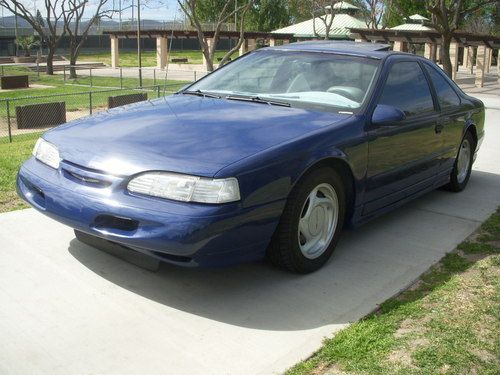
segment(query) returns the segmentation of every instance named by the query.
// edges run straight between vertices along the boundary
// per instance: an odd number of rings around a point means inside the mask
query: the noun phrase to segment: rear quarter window
[[[455,107],[460,105],[460,99],[458,95],[445,78],[437,69],[427,64],[424,64],[426,69],[429,74],[430,79],[435,89],[441,109],[446,109]]]

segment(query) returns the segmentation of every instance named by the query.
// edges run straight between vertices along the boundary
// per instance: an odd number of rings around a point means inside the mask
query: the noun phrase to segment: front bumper
[[[50,217],[79,231],[121,244],[168,262],[190,266],[216,266],[254,260],[262,258],[274,232],[285,203],[281,201],[250,208],[242,208],[240,204],[210,205],[176,202],[157,198],[133,195],[126,190],[127,179],[103,174],[64,162],[58,170],[49,167],[33,158],[23,164],[17,178],[17,193],[35,208]]]

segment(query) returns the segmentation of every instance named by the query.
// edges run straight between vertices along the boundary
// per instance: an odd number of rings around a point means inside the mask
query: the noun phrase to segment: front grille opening
[[[76,182],[86,185],[104,188],[110,186],[111,182],[85,176],[68,170],[64,170],[65,175]]]
[[[97,229],[113,229],[123,231],[134,231],[138,228],[139,222],[136,220],[109,215],[100,215],[95,218],[94,223],[94,227]]]
[[[151,251],[153,254],[168,261],[178,262],[187,263],[191,261],[191,258],[183,256],[168,254],[161,252],[155,251]]]

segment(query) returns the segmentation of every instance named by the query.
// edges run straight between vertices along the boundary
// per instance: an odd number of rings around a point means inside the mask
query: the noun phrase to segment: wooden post
[[[449,50],[452,67],[452,80],[455,81],[456,79],[457,70],[458,66],[458,55],[459,47],[458,43],[454,42],[450,44],[450,52]]]
[[[112,68],[116,68],[119,67],[119,41],[117,37],[113,35],[110,36],[111,46],[111,62]]]
[[[475,87],[483,87],[484,85],[485,72],[486,54],[486,47],[485,45],[481,45],[477,47],[476,69]]]
[[[469,66],[469,58],[470,50],[468,46],[464,46],[463,61],[463,67],[466,68]]]
[[[156,43],[157,49],[156,47],[157,57],[157,66],[159,69],[163,69],[166,67],[168,60],[168,41],[167,37],[162,36],[158,36],[156,39]]]

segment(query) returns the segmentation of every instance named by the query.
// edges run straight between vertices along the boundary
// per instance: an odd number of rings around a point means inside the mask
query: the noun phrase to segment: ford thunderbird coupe
[[[484,136],[484,104],[467,95],[431,61],[414,55],[389,51],[385,44],[322,41],[296,43],[256,50],[239,58],[170,96],[117,108],[62,125],[47,132],[36,143],[32,157],[23,164],[17,178],[18,193],[37,210],[74,229],[78,238],[86,237],[119,245],[134,253],[139,252],[163,261],[188,266],[215,266],[267,258],[274,264],[295,272],[306,273],[317,270],[327,262],[338,243],[343,226],[354,227],[440,186],[457,193],[465,188],[471,175],[471,167]]]

